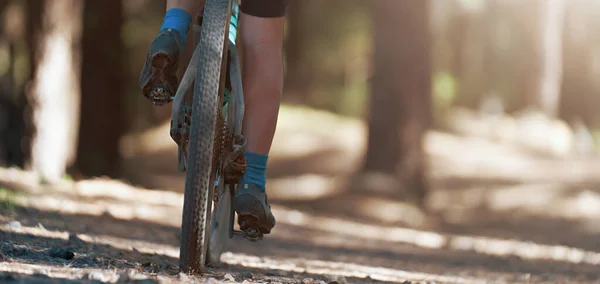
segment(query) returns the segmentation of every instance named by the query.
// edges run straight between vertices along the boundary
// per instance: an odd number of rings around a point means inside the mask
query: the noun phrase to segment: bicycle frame
[[[223,112],[227,114],[235,114],[235,118],[230,115],[226,115],[229,125],[233,126],[233,131],[234,137],[241,137],[242,131],[241,127],[244,113],[244,101],[240,62],[236,43],[239,18],[239,5],[238,0],[231,0],[230,11],[230,18],[228,28],[228,49],[230,74],[229,78],[232,89],[232,96],[225,96],[224,101]],[[171,122],[171,136],[179,146],[179,160],[178,171],[184,171],[187,167],[187,155],[186,151],[187,145],[185,129],[182,133],[182,128],[185,123],[185,115],[181,115],[186,96],[193,85],[196,77],[198,66],[198,56],[201,51],[198,44],[200,38],[201,28],[201,23],[195,22],[193,26],[195,48],[193,54],[177,90],[176,94],[173,98]]]

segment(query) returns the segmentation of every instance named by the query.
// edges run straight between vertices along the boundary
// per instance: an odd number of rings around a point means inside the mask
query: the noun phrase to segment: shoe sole
[[[171,102],[175,92],[171,86],[174,82],[176,83],[175,70],[173,70],[175,66],[174,60],[166,53],[158,52],[152,56],[150,60],[151,66],[151,70],[150,75],[142,87],[143,94],[155,104],[153,105],[162,106]]]
[[[238,215],[238,224],[240,225],[240,229],[245,232],[248,237],[258,237],[262,238],[262,234],[269,234],[274,226],[274,224],[269,221],[264,210],[258,209],[263,207],[261,203],[253,199],[252,202],[236,202],[235,207],[236,211]]]

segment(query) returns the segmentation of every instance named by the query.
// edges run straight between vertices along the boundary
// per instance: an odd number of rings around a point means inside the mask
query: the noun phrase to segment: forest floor
[[[168,125],[129,137],[123,142],[125,181],[103,179],[68,181],[52,186],[39,185],[33,173],[12,169],[0,169],[0,283],[98,283],[102,282],[163,283],[566,283],[600,283],[600,160],[590,158],[562,158],[476,137],[431,131],[425,141],[432,189],[426,203],[430,211],[426,214],[400,201],[378,194],[350,190],[349,179],[360,164],[365,141],[364,125],[358,121],[305,110],[286,109],[282,114],[270,161],[269,195],[278,224],[271,234],[258,244],[235,238],[230,241],[220,268],[211,268],[201,277],[191,277],[178,273],[179,226],[181,222],[183,175],[176,172],[176,153],[168,134]]]

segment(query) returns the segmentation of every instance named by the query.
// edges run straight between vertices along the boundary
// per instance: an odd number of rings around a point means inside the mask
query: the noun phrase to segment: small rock
[[[315,283],[315,280],[312,278],[306,278],[302,280],[301,283],[304,284],[311,284]]]
[[[206,279],[206,282],[204,283],[209,284],[213,284],[220,283],[220,281],[216,279],[211,277],[211,278]]]
[[[88,274],[86,278],[89,280],[96,280],[105,282],[105,276],[102,272],[98,271],[93,271]]]
[[[183,272],[180,272],[178,277],[179,277],[180,280],[187,282],[189,280],[189,276]]]
[[[241,283],[244,284],[251,284],[254,283],[248,280],[245,280]]]
[[[228,273],[224,275],[224,280],[232,282],[235,282],[235,278],[230,274]]]
[[[146,280],[150,278],[146,275],[139,273],[138,273],[136,274],[132,277],[132,279],[137,281],[140,280]]]
[[[131,281],[131,276],[132,276],[136,273],[132,270],[128,270],[126,271],[122,271],[118,273],[117,283],[126,283],[130,281]]]
[[[55,258],[60,258],[64,259],[69,260],[73,259],[74,255],[74,253],[73,252],[69,250],[56,247],[54,247],[48,251],[49,256]]]
[[[249,271],[243,271],[241,274],[242,278],[245,279],[252,279],[254,277],[252,273]]]
[[[21,228],[22,226],[22,224],[18,221],[12,221],[8,223],[7,226],[10,230],[17,230]]]

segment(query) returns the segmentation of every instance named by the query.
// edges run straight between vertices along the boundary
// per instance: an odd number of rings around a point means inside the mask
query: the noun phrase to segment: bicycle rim
[[[216,170],[215,155],[216,151],[220,150],[220,126],[217,122],[222,103],[225,78],[225,68],[227,49],[226,43],[231,0],[207,0],[205,5],[200,40],[196,47],[201,49],[194,89],[192,109],[191,127],[184,199],[180,254],[180,268],[187,273],[203,273],[208,253],[211,211]]]

